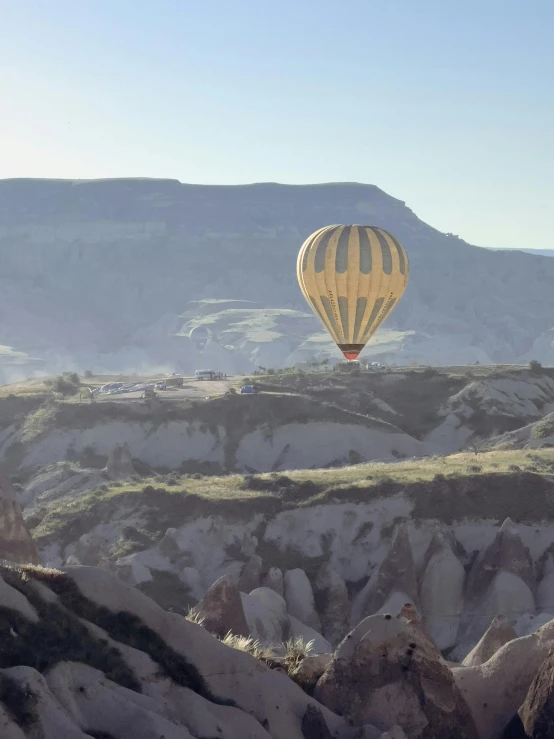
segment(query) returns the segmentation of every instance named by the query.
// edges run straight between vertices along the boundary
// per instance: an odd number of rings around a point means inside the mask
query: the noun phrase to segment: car
[[[240,388],[240,394],[256,394],[256,389],[251,385],[246,385]]]

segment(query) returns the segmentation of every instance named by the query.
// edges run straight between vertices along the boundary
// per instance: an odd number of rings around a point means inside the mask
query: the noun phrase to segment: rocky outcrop
[[[465,666],[475,666],[480,665],[488,661],[499,649],[512,640],[518,637],[512,625],[502,616],[497,616],[491,623],[488,629],[474,648],[465,658],[462,663]]]
[[[240,575],[238,583],[239,590],[244,593],[248,593],[260,587],[261,581],[261,575],[263,564],[262,558],[258,554],[253,554],[246,563]]]
[[[353,629],[362,619],[379,611],[387,601],[392,600],[396,603],[417,602],[418,592],[416,569],[414,563],[407,527],[403,524],[397,527],[390,549],[382,562],[370,578],[366,585],[353,601],[350,619],[350,625]]]
[[[261,301],[260,307],[286,305],[299,308],[297,291],[290,279],[290,264],[294,264],[300,243],[319,222],[324,212],[329,223],[375,222],[394,233],[419,262],[400,314],[391,318],[393,328],[418,332],[419,343],[402,350],[402,362],[439,360],[461,365],[490,355],[494,361],[513,361],[523,353],[538,359],[553,357],[545,333],[551,328],[554,303],[549,287],[554,279],[554,266],[548,258],[510,250],[499,252],[473,248],[462,240],[426,225],[402,202],[372,185],[339,183],[299,186],[256,184],[247,187],[213,186],[208,194],[203,187],[173,181],[136,179],[112,181],[6,180],[1,183],[0,254],[4,266],[0,304],[5,315],[4,339],[30,351],[34,347],[49,358],[50,367],[79,365],[111,370],[181,361],[189,371],[195,368],[186,337],[175,339],[177,316],[184,309],[178,297],[184,294],[192,301],[205,297]],[[286,366],[290,350],[319,329],[315,318],[303,317],[305,326],[283,333],[254,347],[267,354],[275,343],[273,366]],[[244,325],[237,342],[242,365],[250,358],[253,347]],[[242,246],[240,255],[234,247],[238,238]],[[106,270],[106,254],[110,254],[110,270]],[[202,316],[202,305],[193,315]],[[162,247],[166,259],[158,259]]]
[[[349,614],[349,598],[346,584],[343,579],[330,563],[326,563],[318,571],[315,582],[315,591],[319,614],[321,619],[323,636],[333,645],[337,644],[346,633]]]
[[[229,632],[237,636],[250,637],[250,629],[245,614],[241,594],[233,580],[227,576],[223,576],[212,585],[194,609],[207,631],[223,639]]]
[[[0,473],[0,559],[22,564],[27,563],[38,564],[39,558],[33,540],[25,523],[19,505],[16,501],[12,485],[4,475]]]
[[[426,556],[425,566],[420,584],[420,602],[427,629],[431,637],[441,650],[453,647],[457,642],[458,629],[464,600],[465,571],[463,565],[454,553],[450,545],[442,533],[436,533],[431,541]]]
[[[396,725],[389,730],[381,734],[380,739],[406,739],[406,735],[400,726]]]
[[[304,739],[333,739],[322,712],[321,709],[313,705],[309,705],[303,717],[301,726]]]
[[[451,672],[443,660],[438,649],[423,633],[421,629],[401,617],[393,618],[389,615],[380,615],[366,618],[348,635],[338,648],[331,663],[316,687],[315,697],[332,710],[342,714],[355,725],[362,726],[370,723],[385,731],[398,724],[409,739],[476,739],[477,731],[469,710],[456,686]]]
[[[546,612],[554,613],[554,547],[551,545],[543,555],[537,564],[537,568],[539,572],[539,580],[536,597],[538,608]]]
[[[262,586],[270,588],[280,595],[282,597],[284,597],[284,588],[283,575],[281,569],[275,567],[271,567],[263,578],[262,582]]]
[[[109,479],[114,480],[121,480],[126,479],[136,474],[136,471],[133,465],[131,454],[128,444],[125,441],[124,443],[115,445],[109,452],[106,470]]]
[[[326,654],[332,652],[332,645],[316,631],[289,614],[289,630],[290,638],[294,641],[299,640],[306,645],[310,645],[310,652],[316,654]]]
[[[284,592],[288,613],[307,626],[319,632],[321,629],[321,623],[315,608],[314,596],[311,584],[305,572],[301,568],[286,571],[284,577]]]
[[[554,735],[554,648],[541,666],[530,687],[525,700],[519,711],[521,722],[526,734],[529,739],[551,739]]]
[[[539,669],[549,654],[554,643],[554,621],[547,624],[531,635],[512,640],[499,649],[486,663],[470,667],[462,666],[452,668],[456,683],[470,708],[478,729],[480,739],[498,739],[524,702],[528,691]]]
[[[273,647],[277,649],[288,639],[290,631],[288,616],[284,599],[272,590],[268,588],[257,588],[249,594],[241,593],[242,604],[248,627],[251,636],[265,646]]]
[[[459,644],[455,652],[456,657],[462,658],[472,649],[495,616],[501,614],[508,617],[534,612],[535,602],[533,593],[534,583],[533,565],[530,555],[512,521],[508,518],[504,522],[492,543],[477,558],[469,573],[466,588],[467,595],[459,635]]]
[[[291,674],[292,679],[304,689],[308,693],[312,695],[317,683],[329,665],[332,659],[332,654],[318,654],[305,657],[300,664]]]
[[[163,736],[167,739],[203,739],[217,736],[223,739],[303,739],[302,722],[309,706],[318,707],[333,739],[348,739],[350,733],[344,721],[308,696],[287,676],[268,667],[245,652],[227,647],[198,625],[177,614],[166,612],[135,588],[126,585],[112,575],[90,567],[71,567],[65,575],[50,571],[44,572],[38,592],[51,606],[50,612],[41,612],[39,630],[47,638],[37,642],[32,656],[22,647],[21,658],[42,663],[45,653],[53,655],[42,676],[28,666],[10,668],[11,675],[24,692],[14,696],[30,714],[26,735],[54,739],[84,739],[88,735],[112,734],[123,739],[150,739]],[[60,641],[55,652],[48,651],[59,626],[56,619],[56,594],[64,605],[64,628],[79,629],[79,639]],[[13,693],[0,691],[0,709]],[[36,587],[33,581],[20,584],[21,589]],[[33,692],[39,699],[33,708]],[[14,674],[11,670],[22,670],[23,674]]]

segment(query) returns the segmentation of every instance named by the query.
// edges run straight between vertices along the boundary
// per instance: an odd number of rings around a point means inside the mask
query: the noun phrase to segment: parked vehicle
[[[204,370],[196,370],[195,375],[197,380],[201,381],[202,380],[216,380],[219,373],[215,371],[208,369]]]
[[[173,376],[170,378],[166,378],[168,379],[164,380],[165,386],[164,390],[170,387],[183,387],[184,381],[182,377],[178,376]]]

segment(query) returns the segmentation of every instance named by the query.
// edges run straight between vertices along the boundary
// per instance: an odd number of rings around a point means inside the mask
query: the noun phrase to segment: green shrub
[[[549,436],[554,435],[554,417],[548,417],[538,422],[533,428],[532,433],[532,439],[539,440],[545,438]]]

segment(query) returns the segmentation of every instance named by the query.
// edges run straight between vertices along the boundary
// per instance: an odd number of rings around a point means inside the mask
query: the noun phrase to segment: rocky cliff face
[[[454,347],[459,362],[464,348],[469,360],[510,361],[532,350],[534,341],[551,327],[554,297],[550,287],[554,277],[554,261],[542,256],[477,249],[455,237],[442,234],[420,221],[404,203],[369,185],[337,184],[310,186],[259,185],[230,187],[185,185],[173,180],[143,180],[86,181],[10,180],[0,181],[0,306],[11,319],[2,323],[0,343],[45,359],[50,368],[67,368],[73,365],[122,369],[197,361],[187,340],[173,336],[181,327],[179,319],[187,301],[218,298],[257,301],[260,308],[274,307],[307,310],[295,282],[295,261],[300,244],[309,233],[326,223],[366,222],[388,228],[405,244],[411,258],[411,279],[404,299],[387,324],[391,327],[414,331],[427,352],[445,356]],[[283,360],[295,347],[288,344],[276,352]]]
[[[39,562],[39,558],[31,536],[24,521],[20,506],[16,500],[14,491],[10,482],[0,473],[0,559],[16,563],[26,564],[28,563],[35,564]]]

